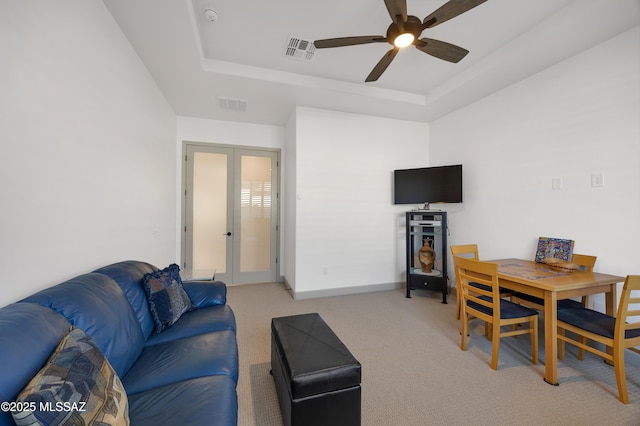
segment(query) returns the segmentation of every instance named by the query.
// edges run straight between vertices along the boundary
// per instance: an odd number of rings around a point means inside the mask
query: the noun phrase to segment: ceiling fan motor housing
[[[418,39],[422,31],[422,21],[418,17],[409,15],[404,23],[402,23],[402,28],[397,24],[395,22],[391,23],[387,30],[387,34],[386,36],[387,40],[390,44],[394,44],[394,40],[399,36],[403,34],[413,34],[414,39]]]

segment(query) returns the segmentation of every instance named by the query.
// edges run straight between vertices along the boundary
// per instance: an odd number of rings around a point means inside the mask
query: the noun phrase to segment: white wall
[[[394,169],[425,166],[429,165],[429,124],[298,107],[295,116],[296,184],[295,203],[296,236],[295,259],[295,278],[286,277],[288,281],[295,281],[295,294],[297,298],[327,293],[317,291],[331,289],[333,293],[357,291],[357,287],[376,285],[396,285],[404,280],[404,212],[407,206],[392,206],[392,173]]]
[[[237,145],[253,147],[282,149],[284,146],[284,128],[281,126],[276,126],[225,121],[194,118],[190,117],[178,116],[177,120],[178,132],[178,148],[180,153],[182,149],[182,142],[185,141],[231,145]]]
[[[163,266],[175,260],[175,115],[101,1],[72,0],[51,2],[47,1],[22,0],[0,2],[0,214],[0,268],[3,272],[0,295],[0,306],[12,302],[37,290],[112,262],[128,259],[139,259]]]
[[[286,285],[295,292],[296,283],[295,279],[296,275],[296,241],[297,237],[296,226],[296,200],[297,186],[296,182],[297,170],[296,131],[297,133],[296,118],[296,114],[294,111],[289,118],[285,130],[285,150],[287,154],[287,170],[286,177],[283,181],[283,185],[285,192],[288,196],[283,198],[284,209],[283,213],[281,230],[283,231],[284,235],[281,241],[283,242],[284,264],[282,271]]]
[[[464,204],[450,209],[451,244],[479,243],[481,259],[509,257],[533,258],[538,236],[575,239],[575,252],[597,255],[596,271],[622,275],[640,273],[640,124],[640,28],[636,28],[437,121],[431,124],[431,157],[435,163],[461,162],[464,166]],[[597,172],[605,173],[605,188],[591,188],[590,175]],[[554,177],[563,178],[562,190],[551,190]]]

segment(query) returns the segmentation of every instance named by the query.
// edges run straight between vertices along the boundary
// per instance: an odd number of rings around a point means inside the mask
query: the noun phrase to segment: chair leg
[[[585,349],[579,347],[578,350],[578,359],[580,360],[584,360],[585,350]],[[585,308],[588,308],[589,304],[589,296],[588,295],[582,297],[582,303]],[[588,340],[585,336],[580,336],[580,340],[579,338],[580,343],[584,344],[585,346],[588,342]]]
[[[582,296],[582,303],[585,308],[588,308],[589,304],[589,300],[590,300],[588,295],[586,296]]]
[[[519,324],[514,324],[510,327],[512,327],[512,331],[515,332],[516,332],[519,326]],[[515,335],[511,337],[516,338],[517,338],[517,335]]]
[[[563,360],[564,360],[565,356],[565,341],[560,339],[559,338],[557,343],[558,347],[558,350],[557,348],[558,355],[558,359]],[[558,328],[558,336],[565,336],[565,330],[562,328]]]
[[[492,341],[492,339],[493,325],[490,323],[485,321],[485,338],[486,336],[487,340]]]
[[[459,320],[461,315],[461,296],[459,286],[456,286],[456,303],[457,301],[456,308],[456,320]]]
[[[578,349],[578,359],[580,360],[584,360],[585,349],[584,349],[580,347]],[[579,336],[579,342],[585,345],[588,343],[588,339],[584,336]]]
[[[461,336],[461,348],[463,351],[466,350],[466,344],[468,329],[468,317],[467,313],[463,311],[461,314],[461,321],[462,325]]]
[[[624,348],[620,345],[614,345],[613,352],[613,359],[617,385],[619,394],[620,401],[625,404],[629,404],[629,399],[627,387],[626,382],[626,376],[624,358]]]
[[[530,322],[530,327],[532,328],[531,333],[532,360],[533,364],[538,364],[538,316],[533,316]]]
[[[498,329],[496,330],[492,329],[492,346],[491,369],[497,370],[499,354],[500,334],[500,330]]]

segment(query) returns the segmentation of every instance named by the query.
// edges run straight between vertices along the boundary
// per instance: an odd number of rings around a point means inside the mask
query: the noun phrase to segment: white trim
[[[354,294],[368,293],[401,289],[405,286],[405,282],[399,282],[397,283],[387,283],[367,285],[359,286],[335,288],[300,292],[293,292],[293,296],[294,300],[300,300],[324,297],[340,296]]]

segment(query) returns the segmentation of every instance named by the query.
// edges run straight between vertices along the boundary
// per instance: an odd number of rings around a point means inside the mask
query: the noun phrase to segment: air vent
[[[248,102],[247,100],[233,97],[218,97],[219,108],[229,110],[231,111],[246,112],[247,108]]]
[[[301,60],[310,61],[313,59],[316,49],[312,41],[300,38],[301,37],[290,36],[284,51],[285,56]]]

